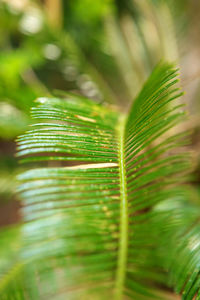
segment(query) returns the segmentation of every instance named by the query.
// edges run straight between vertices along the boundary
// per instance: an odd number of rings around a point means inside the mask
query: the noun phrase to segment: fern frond
[[[119,300],[126,296],[132,299],[163,299],[158,292],[160,284],[164,284],[165,280],[161,267],[158,271],[157,259],[152,256],[153,242],[149,238],[154,229],[149,216],[157,204],[171,196],[174,192],[171,187],[175,184],[184,180],[184,172],[189,167],[188,158],[185,154],[177,154],[177,147],[184,144],[185,135],[166,136],[166,132],[181,120],[184,114],[177,105],[168,105],[181,95],[180,90],[174,87],[177,81],[177,70],[167,64],[160,64],[156,68],[133,104],[128,115],[121,113],[114,108],[99,105],[89,100],[68,94],[65,99],[45,98],[38,99],[39,104],[32,110],[33,123],[32,129],[18,138],[18,155],[22,161],[31,164],[31,169],[20,175],[19,179],[21,183],[19,190],[23,205],[24,224],[23,229],[24,244],[21,258],[26,262],[25,277],[19,289],[25,299],[95,299],[107,299],[114,294],[114,299]],[[12,299],[4,293],[4,299]]]
[[[160,212],[154,218],[154,222],[159,223],[162,234],[158,233],[157,237],[159,241],[158,253],[161,260],[161,263],[166,270],[168,270],[168,282],[169,286],[174,286],[176,293],[182,294],[182,299],[192,300],[193,299],[199,299],[200,293],[200,258],[199,254],[200,248],[200,239],[199,208],[199,199],[196,203],[190,199],[199,198],[198,194],[194,196],[195,191],[183,188],[181,190],[177,190],[173,196],[163,203],[160,203],[155,209]]]

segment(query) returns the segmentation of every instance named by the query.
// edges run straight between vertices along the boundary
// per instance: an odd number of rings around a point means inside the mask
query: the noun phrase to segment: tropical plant
[[[41,95],[48,96],[56,89],[76,92],[100,102],[104,101],[126,105],[135,97],[154,66],[162,58],[178,62],[181,67],[184,86],[187,97],[183,100],[194,104],[197,112],[198,84],[188,84],[193,79],[198,78],[198,55],[194,54],[199,52],[198,38],[195,33],[199,23],[197,3],[185,1],[157,0],[142,1],[136,0],[111,1],[105,0],[79,0],[75,1],[29,0],[24,1],[0,0],[0,30],[1,34],[0,45],[1,54],[0,59],[1,64],[0,79],[0,142],[1,154],[0,163],[1,167],[0,176],[0,196],[2,200],[1,211],[13,204],[7,200],[17,203],[13,191],[16,185],[15,174],[19,171],[16,162],[13,158],[15,150],[13,140],[24,131],[29,122],[28,113],[34,99]],[[11,209],[7,209],[7,220],[12,213]],[[8,223],[1,220],[0,225],[5,225]]]
[[[182,94],[177,86],[177,69],[163,62],[157,66],[130,108],[128,114],[113,106],[97,104],[91,100],[67,93],[64,99],[52,98],[38,98],[37,106],[32,109],[33,124],[31,130],[18,138],[18,157],[29,165],[29,169],[19,176],[20,183],[19,191],[22,202],[23,224],[16,228],[1,232],[1,270],[0,291],[2,300],[21,299],[108,299],[112,296],[116,299],[174,299],[171,288],[182,295],[182,299],[200,299],[199,280],[200,265],[199,252],[200,243],[199,228],[199,204],[191,202],[191,191],[184,186],[190,164],[190,160],[184,149],[188,133],[179,133],[175,128],[185,114],[175,100]]]

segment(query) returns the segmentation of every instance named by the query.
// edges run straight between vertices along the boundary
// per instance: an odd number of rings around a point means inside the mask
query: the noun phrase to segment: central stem
[[[119,245],[118,260],[116,277],[115,294],[115,300],[121,300],[123,296],[123,292],[126,273],[127,256],[128,244],[128,208],[127,189],[126,172],[125,159],[124,140],[124,136],[125,118],[120,122],[119,131],[119,161],[120,183],[120,222]]]

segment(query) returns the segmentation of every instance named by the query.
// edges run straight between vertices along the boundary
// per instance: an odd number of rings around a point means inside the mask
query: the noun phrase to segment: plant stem
[[[124,141],[124,132],[125,118],[122,119],[119,125],[119,159],[120,181],[120,224],[119,245],[118,260],[116,277],[115,290],[115,300],[121,300],[123,296],[123,292],[124,284],[126,273],[127,253],[128,245],[128,204],[127,193],[126,170],[125,162]]]

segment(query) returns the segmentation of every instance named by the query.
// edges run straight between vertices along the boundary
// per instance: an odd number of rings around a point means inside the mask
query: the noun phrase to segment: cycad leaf
[[[199,254],[200,248],[199,205],[199,195],[196,195],[194,191],[185,187],[174,189],[174,194],[166,200],[158,204],[154,209],[149,221],[148,226],[155,228],[151,240],[155,235],[157,243],[156,255],[160,265],[168,272],[167,281],[169,286],[175,287],[176,292],[182,294],[182,299],[192,300],[194,299],[198,299],[200,291],[199,277],[200,269],[200,258]],[[198,201],[194,202],[195,197]]]
[[[178,154],[173,149],[183,144],[184,135],[169,136],[165,133],[178,122],[183,114],[178,107],[169,103],[180,95],[179,90],[173,87],[176,82],[177,70],[167,64],[160,64],[152,74],[134,103],[128,115],[121,113],[114,108],[98,105],[91,101],[77,96],[68,95],[65,99],[39,99],[39,105],[32,110],[32,115],[36,122],[32,125],[32,129],[18,139],[18,154],[22,161],[36,164],[36,168],[32,168],[19,177],[21,184],[19,189],[23,204],[23,212],[25,223],[23,228],[24,244],[21,258],[26,261],[25,276],[21,285],[16,285],[25,299],[107,299],[114,293],[114,299],[121,299],[126,295],[132,299],[163,299],[156,291],[156,282],[164,284],[164,278],[161,271],[154,271],[155,261],[151,261],[148,253],[153,241],[148,240],[149,233],[153,228],[146,230],[149,214],[157,203],[169,197],[173,192],[169,186],[182,180],[182,173],[188,166],[188,158],[183,154]],[[4,299],[11,299],[9,295],[4,294]],[[39,161],[43,167],[38,168]]]

